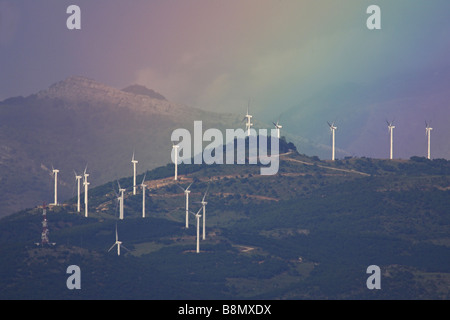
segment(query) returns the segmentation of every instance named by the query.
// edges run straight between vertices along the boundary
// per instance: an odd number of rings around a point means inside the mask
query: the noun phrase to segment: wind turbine
[[[173,143],[174,159],[175,169],[174,180],[177,180],[177,174],[178,158],[178,151],[179,145],[174,145]]]
[[[250,136],[250,130],[253,125],[251,122],[252,115],[249,114],[249,112],[250,98],[248,104],[247,109],[247,113],[243,119],[243,120],[247,119],[246,125],[247,135],[248,136]]]
[[[52,165],[52,171],[54,178],[54,204],[55,206],[58,205],[57,196],[57,178],[59,171],[58,169],[54,169]]]
[[[142,217],[145,218],[145,190],[146,186],[144,182],[146,177],[146,174],[145,174],[142,181],[141,185],[142,189],[142,196],[143,194],[142,201]]]
[[[393,157],[393,129],[396,127],[393,125],[393,121],[390,122],[386,120],[386,121],[388,125],[388,131],[390,135],[390,158],[392,161]]]
[[[138,162],[139,161],[135,160],[134,155],[134,151],[133,154],[131,162],[133,163],[133,195],[136,195],[136,191],[137,187],[136,182],[136,165]]]
[[[87,165],[84,171],[84,179],[83,184],[85,188],[85,195],[84,199],[85,207],[85,217],[88,217],[88,187],[90,184],[87,180],[89,174],[86,173],[87,167]]]
[[[330,128],[332,135],[332,159],[334,162],[335,158],[335,132],[337,128],[334,124],[334,122],[331,123],[327,122]]]
[[[81,208],[80,203],[80,182],[82,178],[82,176],[78,175],[77,174],[74,170],[75,177],[77,182],[78,199],[77,197],[77,212],[80,212]]]
[[[199,214],[202,209],[201,207],[196,214],[191,211],[190,212],[195,215],[196,219],[197,227],[197,237],[196,252],[199,253],[199,248],[200,246],[199,241],[200,233],[199,224],[199,220],[201,216],[200,214]]]
[[[203,232],[202,239],[205,240],[206,230],[206,208],[207,202],[205,200],[206,197],[208,192],[209,186],[208,187],[203,197],[201,202],[203,211]]]
[[[116,240],[115,242],[112,246],[108,251],[109,253],[117,244],[117,255],[120,256],[120,249],[122,245],[122,242],[118,240],[118,235],[117,226],[117,222],[116,224]],[[128,251],[131,251],[128,249],[124,246],[122,247]]]
[[[189,228],[188,219],[189,221],[189,194],[191,191],[189,189],[193,182],[185,189],[183,187],[179,186],[184,192],[186,196],[186,222],[185,227],[188,228]]]
[[[120,196],[118,197],[119,203],[119,219],[122,220],[124,219],[124,191],[125,193],[126,189],[121,188],[119,181],[118,184]]]
[[[431,159],[431,151],[430,147],[431,143],[431,130],[433,130],[433,128],[431,128],[427,122],[425,122],[426,126],[426,134],[428,138],[428,142],[427,157],[429,159]]]
[[[277,138],[280,139],[280,129],[283,127],[279,124],[279,120],[278,119],[277,123],[275,123],[273,122],[274,125],[277,131]]]

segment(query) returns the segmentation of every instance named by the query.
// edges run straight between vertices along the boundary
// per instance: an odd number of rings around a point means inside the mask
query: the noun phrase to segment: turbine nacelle
[[[334,122],[332,123],[327,122],[329,126],[331,131],[333,131],[337,129],[337,127],[336,127]]]
[[[393,125],[393,121],[390,122],[386,120],[386,124],[387,122],[389,132],[390,132],[396,127]]]
[[[201,217],[200,212],[201,212],[203,208],[202,207],[197,211],[199,212],[195,213],[194,212],[189,210],[189,212],[195,216],[196,218],[200,218]]]
[[[272,122],[276,129],[281,129],[282,127],[283,126],[279,124],[279,121],[276,122],[278,123]]]
[[[429,134],[431,130],[433,130],[432,126],[431,128],[430,125],[426,122],[425,121],[426,127],[426,134],[428,135]]]

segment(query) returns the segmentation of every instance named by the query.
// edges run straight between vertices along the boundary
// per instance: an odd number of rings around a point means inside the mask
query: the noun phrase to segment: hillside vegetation
[[[118,181],[126,189],[124,205],[125,220],[119,222],[117,200],[118,184],[115,180],[90,190],[90,217],[76,213],[76,197],[61,206],[49,208],[47,215],[53,247],[38,247],[34,243],[40,241],[42,209],[38,207],[22,211],[0,220],[0,299],[450,299],[450,162],[414,157],[409,160],[380,160],[364,158],[349,158],[332,162],[299,154],[281,139],[280,171],[275,176],[260,176],[258,165],[182,165],[178,167],[179,181],[173,181],[173,164],[145,172],[147,218],[142,218],[142,195],[140,187],[137,195],[132,194],[132,177],[123,178]],[[206,189],[207,212],[206,239],[200,241],[200,253],[196,254],[196,228],[194,215],[189,217],[189,228],[185,229],[185,195],[178,186],[187,187],[191,182],[190,209],[197,212]],[[81,268],[81,290],[68,290],[66,268],[74,264]],[[381,290],[368,290],[366,268],[377,264],[381,269]],[[116,249],[107,251],[114,244],[116,222],[120,240],[129,251],[122,249],[122,256],[117,256]],[[140,185],[143,174],[136,178]]]

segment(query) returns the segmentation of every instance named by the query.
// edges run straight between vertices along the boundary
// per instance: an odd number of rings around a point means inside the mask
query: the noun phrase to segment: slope
[[[395,161],[355,158],[331,162],[298,154],[281,142],[282,153],[279,174],[272,176],[261,176],[257,165],[183,165],[179,167],[180,181],[173,181],[173,164],[146,172],[147,197],[146,202],[147,218],[141,218],[142,193],[132,196],[132,178],[123,178],[118,181],[127,189],[125,197],[125,220],[117,221],[117,180],[92,189],[90,193],[91,215],[88,219],[75,212],[75,198],[48,211],[50,239],[57,243],[55,247],[41,248],[33,246],[40,236],[41,209],[36,207],[0,220],[0,250],[4,258],[0,267],[2,292],[0,298],[129,299],[448,299],[450,279],[450,221],[447,213],[450,189],[450,163],[445,160],[428,160],[416,157],[409,160]],[[195,219],[189,219],[189,228],[185,229],[185,195],[177,185],[186,186],[192,182],[189,207],[195,211],[201,207],[198,203],[208,188],[206,240],[201,240],[199,254],[195,253]],[[82,274],[82,289],[74,291],[66,289],[66,267],[72,264],[80,266]],[[368,290],[366,268],[373,264],[379,265],[382,271],[382,290]],[[106,252],[113,243],[116,222],[118,222],[119,238],[130,251],[118,256],[114,251]]]

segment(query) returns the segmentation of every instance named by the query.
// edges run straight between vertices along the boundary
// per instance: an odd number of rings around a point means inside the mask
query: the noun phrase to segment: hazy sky
[[[82,75],[119,88],[135,83],[143,84],[161,93],[175,102],[223,111],[239,111],[250,96],[256,108],[264,109],[275,104],[281,109],[291,107],[314,92],[319,91],[326,86],[347,81],[369,83],[379,77],[411,70],[449,64],[450,0],[401,1],[359,0],[338,1],[330,0],[309,1],[297,0],[77,0],[0,0],[0,99],[20,95],[29,95],[71,75]],[[381,7],[382,30],[369,31],[366,26],[367,8],[372,3]],[[66,29],[67,8],[71,3],[81,7],[81,30]]]

